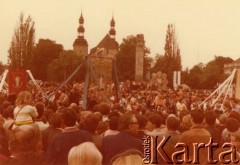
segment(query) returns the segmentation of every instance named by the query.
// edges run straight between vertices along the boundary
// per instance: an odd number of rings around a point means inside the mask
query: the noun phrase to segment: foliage
[[[9,53],[8,58],[8,62],[11,68],[19,69],[22,68],[26,69],[30,69],[31,66],[33,49],[35,37],[35,33],[34,22],[33,22],[31,17],[29,16],[25,19],[24,20],[24,15],[25,14],[21,13],[19,19],[19,23],[14,32],[12,39],[10,48],[8,52]]]
[[[184,83],[187,84],[193,88],[200,89],[214,89],[212,88],[216,87],[217,83],[222,83],[227,77],[224,73],[224,64],[230,63],[234,61],[230,58],[229,57],[215,56],[214,60],[208,62],[206,66],[200,63],[201,64],[196,65],[191,69],[190,70],[187,76],[184,76]]]
[[[48,66],[53,60],[58,58],[59,57],[59,53],[63,51],[63,46],[60,44],[56,44],[55,41],[54,41],[47,39],[39,39],[39,40],[35,48],[34,47],[34,52],[32,70],[33,74],[36,79],[45,80],[47,80],[47,74]]]
[[[167,58],[163,55],[157,54],[155,57],[155,63],[152,70],[154,72],[161,71],[163,72],[167,70],[168,64]]]
[[[124,80],[134,80],[135,76],[135,59],[136,51],[137,37],[132,35],[133,36],[128,36],[128,37],[123,39],[123,41],[120,45],[120,49],[117,55],[116,56],[118,70],[119,78],[121,81]],[[151,59],[147,57],[150,52],[149,48],[145,47],[144,68],[144,73],[146,73],[146,71],[151,65]]]
[[[202,85],[201,84],[201,83],[204,78],[204,71],[202,67],[200,66],[202,65],[196,65],[191,69],[190,69],[187,82],[186,84],[193,88],[200,89]]]
[[[167,30],[166,38],[165,43],[165,48],[164,46],[165,51],[164,56],[162,55],[157,55],[155,61],[156,59],[156,62],[153,68],[154,73],[155,72],[160,71],[167,74],[169,85],[172,86],[173,76],[173,71],[181,71],[181,59],[180,50],[177,41],[176,42],[175,27],[171,24],[169,24]]]
[[[64,51],[60,53],[59,58],[55,59],[49,64],[47,73],[48,77],[49,80],[54,81],[62,81],[68,78],[74,71],[83,61],[82,57],[77,55],[74,51],[70,50],[66,51]],[[84,64],[81,68],[73,78],[72,80],[83,80],[85,71],[84,66]]]

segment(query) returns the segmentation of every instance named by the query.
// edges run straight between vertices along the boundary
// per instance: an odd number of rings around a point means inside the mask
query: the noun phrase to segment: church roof
[[[91,49],[90,54],[96,53],[94,52],[98,49],[96,48],[104,48],[108,50],[109,49],[118,49],[118,44],[116,40],[115,42],[115,39],[110,38],[110,36],[108,33],[97,46]]]
[[[237,60],[232,63],[240,64],[240,58],[237,59]]]

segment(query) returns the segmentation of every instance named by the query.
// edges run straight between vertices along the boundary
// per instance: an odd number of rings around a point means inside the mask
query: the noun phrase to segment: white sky
[[[65,49],[72,49],[72,45],[77,36],[78,21],[82,9],[84,18],[85,36],[89,45],[89,50],[97,45],[100,41],[108,32],[110,28],[110,22],[113,12],[116,23],[116,39],[120,44],[123,38],[129,35],[144,34],[146,46],[150,48],[152,58],[158,53],[164,54],[165,37],[168,23],[173,23],[176,27],[177,36],[181,52],[183,68],[192,66],[200,62],[206,63],[213,59],[215,55],[219,55],[232,58],[235,60],[240,57],[240,0],[0,0],[0,60],[6,63],[7,59],[8,51],[13,33],[19,19],[20,12],[24,12],[25,16],[30,15],[35,22],[36,36],[36,43],[41,38],[48,38],[57,42],[63,45]]]

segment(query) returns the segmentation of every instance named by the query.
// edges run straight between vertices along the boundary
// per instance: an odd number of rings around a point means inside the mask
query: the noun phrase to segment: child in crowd
[[[14,110],[14,124],[17,125],[30,124],[34,123],[35,118],[38,116],[37,110],[33,105],[32,107],[33,102],[33,98],[31,93],[27,91],[23,91],[18,94],[15,104],[16,102],[16,108]]]

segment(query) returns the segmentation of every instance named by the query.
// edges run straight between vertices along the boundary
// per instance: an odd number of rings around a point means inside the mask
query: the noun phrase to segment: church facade
[[[73,49],[76,53],[76,54],[85,58],[86,56],[90,56],[91,63],[93,67],[93,70],[95,74],[97,81],[104,80],[105,83],[109,83],[112,82],[112,70],[113,60],[115,60],[115,57],[118,52],[119,47],[117,42],[115,39],[116,32],[115,29],[115,21],[113,17],[110,23],[110,29],[108,34],[106,34],[104,38],[100,41],[98,45],[90,50],[90,54],[89,52],[87,40],[84,38],[84,34],[85,30],[83,24],[84,26],[84,19],[82,15],[82,13],[79,20],[78,36],[76,40],[74,41],[73,45]]]
[[[92,48],[89,53],[88,43],[84,36],[85,29],[84,28],[84,19],[82,14],[82,12],[79,20],[78,35],[73,44],[73,49],[76,53],[76,54],[85,58],[86,56],[90,56],[91,63],[93,67],[94,72],[97,79],[98,83],[100,83],[100,81],[104,81],[104,83],[109,83],[113,82],[112,78],[113,74],[113,60],[116,60],[116,54],[118,53],[119,49],[119,45],[115,37],[116,37],[115,22],[114,18],[113,16],[110,22],[110,28],[109,33],[106,34],[104,38],[100,41],[98,45],[93,48]],[[145,43],[143,34],[138,34],[137,37],[136,53],[135,74],[135,81],[139,81],[143,80],[144,74],[143,76],[144,54]],[[122,67],[126,67],[128,66],[124,66]]]

